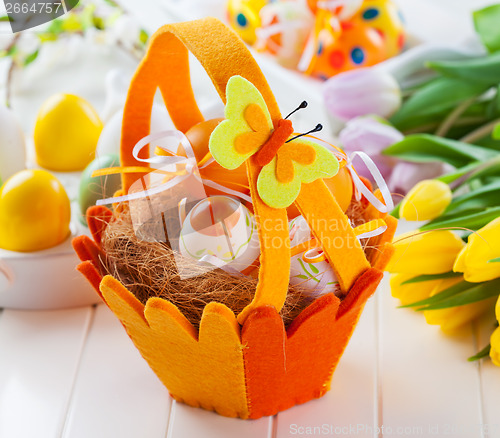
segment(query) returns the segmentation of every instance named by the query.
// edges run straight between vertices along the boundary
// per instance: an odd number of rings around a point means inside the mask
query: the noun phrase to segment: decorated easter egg
[[[318,78],[326,79],[338,73],[361,67],[371,66],[387,59],[399,53],[404,45],[404,31],[402,19],[398,9],[392,0],[365,0],[354,14],[348,18],[344,17],[345,11],[338,12],[330,9],[318,9],[313,31],[310,36],[299,64],[299,69]]]
[[[254,217],[247,208],[234,198],[226,196],[211,196],[197,203],[184,219],[179,240],[180,251],[183,256],[198,261],[207,263],[217,267],[229,268],[245,273],[254,268],[254,263],[260,254],[258,234]]]
[[[252,45],[256,42],[256,29],[261,26],[260,12],[263,7],[273,0],[229,0],[227,6],[228,21],[233,28],[245,42]]]
[[[219,118],[205,121],[194,126],[186,132],[186,136],[192,147],[198,164],[200,169],[200,174],[202,178],[210,180],[230,189],[247,194],[249,193],[248,181],[245,163],[234,170],[230,170],[223,168],[218,162],[214,161],[204,167],[206,157],[209,153],[209,139],[211,134],[215,128],[223,119]],[[223,194],[218,190],[207,185],[205,188],[207,195]]]
[[[339,18],[341,20],[345,21],[352,17],[359,9],[363,5],[363,0],[307,0],[307,4],[311,10],[315,13],[320,9],[328,9],[335,13]]]
[[[11,110],[4,106],[0,106],[0,185],[14,174],[19,171],[25,168],[26,157],[24,136],[21,128],[16,118]]]
[[[256,38],[255,48],[260,51],[268,52],[275,56],[276,60],[285,67],[292,68],[296,67],[302,54],[307,39],[314,22],[313,15],[305,4],[301,2],[280,1],[282,2],[274,2],[264,6],[260,12],[261,23],[260,27],[256,29]]]
[[[58,245],[66,239],[70,232],[69,228],[71,213],[69,199],[63,186],[52,174],[44,170],[22,170],[8,179],[0,189],[0,248],[12,251],[27,252],[37,251]]]
[[[309,248],[305,250],[298,246],[309,241],[313,238],[311,231],[306,221],[301,215],[289,222],[289,227],[291,247],[291,253],[290,284],[299,288],[309,295],[312,300],[327,293],[338,291],[338,280],[330,265],[323,254],[321,248]]]
[[[40,108],[35,125],[34,136],[36,159],[39,165],[50,170],[61,171],[76,171],[83,170],[95,157],[96,146],[103,127],[98,115],[91,105],[86,101],[78,96],[67,94],[58,94],[49,98]]]
[[[85,224],[85,215],[88,208],[96,204],[97,200],[112,197],[121,187],[121,176],[117,174],[102,176],[92,177],[93,172],[100,169],[111,167],[120,166],[120,161],[118,155],[114,154],[99,156],[86,167],[81,176],[79,190],[79,195],[78,200],[81,214],[80,221]]]

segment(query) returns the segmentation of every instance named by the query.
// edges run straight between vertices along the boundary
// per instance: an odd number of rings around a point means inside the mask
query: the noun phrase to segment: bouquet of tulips
[[[384,150],[385,155],[423,163],[441,161],[454,167],[454,171],[434,179],[421,181],[409,191],[394,213],[407,220],[429,221],[418,230],[398,238],[397,249],[390,270],[395,273],[391,280],[392,292],[404,305],[422,310],[428,323],[440,325],[443,330],[450,331],[495,309],[497,323],[492,328],[491,343],[471,359],[478,359],[489,355],[495,365],[500,366],[500,265],[500,79],[500,29],[491,24],[500,21],[500,4],[476,12],[474,16],[476,28],[488,54],[467,60],[428,63],[440,75],[417,89],[390,119],[400,129],[423,133],[413,134]]]
[[[391,283],[392,294],[401,301],[403,307],[411,307],[423,312],[428,323],[440,325],[444,331],[451,332],[468,323],[496,310],[496,324],[492,324],[490,343],[471,360],[489,356],[496,365],[500,365],[500,239],[500,28],[500,4],[474,12],[473,19],[482,48],[469,52],[447,54],[454,60],[434,60],[425,63],[424,80],[405,87],[401,78],[380,66],[332,78],[325,84],[325,105],[335,117],[345,120],[346,124],[339,136],[345,150],[361,147],[373,157],[388,180],[390,190],[407,194],[392,214],[411,221],[427,221],[419,229],[399,236],[395,242],[396,252],[388,268],[392,274]],[[357,93],[356,106],[351,98],[345,107],[337,97],[340,92],[345,101],[352,87],[359,91],[360,87],[372,90],[372,95]],[[415,57],[407,53],[408,62],[415,62]]]

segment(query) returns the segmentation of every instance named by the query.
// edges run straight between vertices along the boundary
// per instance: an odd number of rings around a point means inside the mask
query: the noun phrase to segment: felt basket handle
[[[133,157],[132,151],[136,143],[150,133],[150,118],[155,92],[159,88],[168,111],[177,129],[184,132],[204,120],[196,102],[190,81],[188,51],[192,52],[209,75],[222,101],[226,103],[226,84],[233,75],[240,75],[253,83],[263,96],[275,125],[282,117],[275,99],[263,74],[250,52],[236,34],[214,17],[189,22],[165,25],[152,36],[147,53],[138,68],[131,82],[124,110],[122,129],[120,158],[123,166],[144,166]],[[260,167],[247,159],[247,171],[261,248],[259,280],[253,300],[238,316],[238,321],[242,324],[250,313],[259,306],[272,305],[279,313],[284,303],[288,290],[290,266],[290,246],[286,210],[269,208],[258,196],[256,183]],[[125,194],[133,182],[143,175],[124,173],[122,177]],[[147,158],[148,151],[145,147],[140,158]]]

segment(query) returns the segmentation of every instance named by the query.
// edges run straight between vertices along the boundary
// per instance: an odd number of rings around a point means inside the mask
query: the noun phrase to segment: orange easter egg
[[[224,168],[214,161],[206,167],[200,169],[200,174],[204,179],[208,179],[233,190],[247,194],[249,193],[248,182],[245,163],[233,171]],[[209,139],[211,134],[217,125],[224,119],[219,118],[205,121],[198,124],[189,129],[185,134],[192,146],[199,166],[203,166],[203,160],[209,152]],[[216,194],[223,194],[222,192],[208,186],[204,188],[209,196]]]

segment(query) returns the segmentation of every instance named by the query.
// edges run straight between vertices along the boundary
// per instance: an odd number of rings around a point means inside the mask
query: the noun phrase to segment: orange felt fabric
[[[281,119],[279,108],[263,74],[244,43],[233,32],[217,19],[209,18],[183,23],[179,23],[163,26],[151,38],[148,51],[138,68],[131,83],[125,108],[122,129],[121,154],[122,166],[134,166],[141,165],[132,157],[132,149],[139,140],[149,134],[151,109],[155,91],[159,87],[168,110],[177,129],[184,132],[204,119],[196,103],[190,82],[189,69],[188,50],[194,54],[209,75],[224,103],[227,82],[231,76],[240,75],[252,82],[259,90],[264,97],[274,123]],[[141,175],[135,174],[123,176],[123,186],[126,192],[131,184]]]
[[[334,324],[335,335],[331,340],[337,355],[333,359],[333,365],[330,373],[333,373],[353,333],[365,304],[368,299],[375,291],[383,275],[381,271],[371,268],[357,280],[347,296],[342,302],[337,313],[336,320]]]
[[[309,184],[303,184],[299,196],[296,201],[299,210],[306,220],[324,252],[339,281],[339,285],[344,292],[348,291],[360,275],[370,267],[363,250],[346,216],[325,184],[322,180],[318,180]]]
[[[255,155],[256,163],[260,166],[264,166],[270,163],[278,151],[293,132],[292,122],[286,118],[279,120],[276,128],[271,135],[271,136],[262,147]]]
[[[101,258],[102,254],[100,249],[95,242],[87,236],[83,235],[75,237],[72,241],[72,245],[74,249],[81,261],[86,261],[88,260],[92,262],[94,266],[98,271],[102,271],[102,267]]]
[[[203,119],[194,98],[189,76],[188,50],[194,54],[209,75],[224,104],[226,100],[226,84],[232,76],[239,75],[250,81],[261,92],[275,126],[282,117],[278,106],[263,74],[245,44],[221,22],[214,18],[206,18],[186,23],[178,23],[164,26],[152,36],[147,54],[141,63],[131,83],[124,112],[121,147],[121,162],[123,166],[134,166],[141,165],[132,157],[132,149],[137,142],[149,133],[149,121],[155,89],[159,86],[166,106],[177,128],[184,132]],[[271,304],[279,310],[283,305],[288,288],[290,258],[286,210],[271,209],[264,204],[257,195],[255,185],[259,169],[252,164],[247,167],[258,227],[263,230],[260,234],[261,252],[259,282],[253,302],[238,316],[238,321],[242,323],[250,311],[257,306],[264,304]],[[141,174],[125,175],[122,180],[125,192]],[[270,241],[274,237],[280,245],[271,245]]]
[[[356,309],[360,312],[366,301],[375,291],[383,276],[383,272],[374,268],[370,268],[359,278],[341,303],[337,315],[337,321],[349,313],[355,311]]]
[[[254,201],[253,205],[255,218],[259,228],[259,238],[261,253],[260,257],[259,280],[253,300],[238,316],[238,322],[242,324],[251,312],[258,307],[265,305],[271,305],[279,311],[283,306],[288,290],[291,257],[287,215],[285,209],[275,209],[270,207],[261,200],[257,191],[257,183],[260,167],[251,160],[246,160],[251,196]]]
[[[127,289],[111,276],[106,276],[101,283],[101,291],[108,306],[118,316],[130,337],[145,359],[175,399],[193,406],[215,411],[224,416],[248,418],[248,410],[246,397],[242,347],[240,343],[239,328],[234,315],[227,307],[219,303],[209,303],[203,312],[198,339],[194,328],[172,303],[159,298],[151,298],[144,307]]]
[[[387,227],[386,231],[380,235],[371,238],[368,242],[367,257],[373,267],[381,254],[387,243],[392,243],[396,230],[398,223],[397,219],[392,216],[388,215],[383,215],[385,223]],[[379,215],[382,216],[382,215],[379,211]]]
[[[90,231],[95,242],[100,246],[102,234],[110,221],[113,217],[113,212],[105,206],[92,206],[88,208],[86,213],[87,223]]]
[[[86,260],[88,261],[84,261],[77,266],[77,270],[82,274],[83,274],[93,287],[101,298],[104,299],[100,291],[99,287],[102,280],[102,277],[94,265],[90,260]]]
[[[384,271],[386,267],[390,261],[395,252],[395,248],[393,244],[386,241],[383,245],[379,245],[378,249],[379,253],[378,253],[372,266],[377,269]]]
[[[246,346],[244,353],[248,399],[250,410],[250,418],[259,418],[268,415],[273,415],[296,404],[303,403],[313,398],[321,397],[326,391],[326,385],[330,377],[336,350],[331,341],[337,334],[333,323],[340,301],[332,294],[327,294],[317,300],[302,312],[286,332],[281,318],[273,307],[267,306],[258,308],[249,315],[242,329],[242,344]]]

